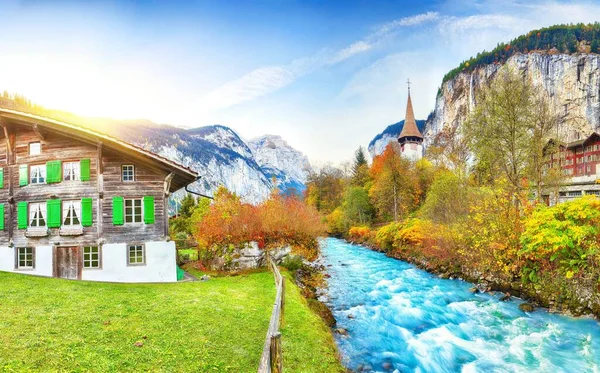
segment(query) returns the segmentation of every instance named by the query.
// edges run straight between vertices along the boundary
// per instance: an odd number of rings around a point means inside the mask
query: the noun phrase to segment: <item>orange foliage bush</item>
[[[371,231],[369,227],[365,226],[358,226],[354,227],[350,227],[348,234],[350,239],[354,241],[363,243],[368,241],[371,237]]]
[[[256,241],[262,250],[284,245],[290,245],[298,253],[303,255],[309,259],[315,258],[318,253],[318,245],[317,238],[324,234],[325,229],[316,210],[295,197],[287,197],[275,193],[267,200],[261,204],[256,206],[242,202],[240,198],[224,188],[220,188],[215,194],[215,201],[210,207],[208,212],[196,226],[196,238],[201,246],[210,249],[217,247],[239,246],[252,241]]]

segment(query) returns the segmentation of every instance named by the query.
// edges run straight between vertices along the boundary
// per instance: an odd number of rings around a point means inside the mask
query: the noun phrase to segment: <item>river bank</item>
[[[336,334],[335,338],[345,366],[357,372],[421,371],[425,372],[494,371],[528,372],[597,371],[600,367],[600,322],[590,318],[575,318],[560,314],[553,314],[540,309],[533,312],[524,312],[519,309],[520,300],[514,298],[501,302],[501,293],[474,293],[469,290],[473,286],[466,281],[445,279],[419,269],[414,265],[366,248],[333,238],[323,239],[322,260],[329,276],[327,290],[322,299],[331,309],[337,321],[337,328],[344,330],[344,334]]]
[[[385,250],[371,242],[358,243],[368,249],[383,253],[388,257],[404,261],[413,264],[419,268],[445,279],[463,279],[474,284],[473,291],[494,292],[501,292],[507,297],[515,297],[523,299],[536,307],[542,307],[553,313],[560,313],[575,316],[590,316],[600,320],[600,284],[592,279],[573,278],[568,279],[563,276],[558,276],[554,273],[542,273],[536,283],[522,281],[521,277],[509,279],[505,276],[489,271],[485,273],[469,266],[451,263],[416,255],[412,252],[407,250]]]

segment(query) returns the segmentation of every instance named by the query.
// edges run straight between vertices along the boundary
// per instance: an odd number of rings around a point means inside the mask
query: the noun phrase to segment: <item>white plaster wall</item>
[[[176,251],[174,241],[168,242],[161,241],[157,242],[145,242],[146,265],[127,266],[127,244],[123,243],[113,244],[104,244],[102,247],[102,269],[83,269],[82,274],[82,280],[116,282],[177,282],[176,265]]]
[[[53,246],[37,246],[35,249],[35,260],[34,269],[29,269],[15,270],[15,248],[4,246],[0,246],[0,271],[4,271],[27,274],[52,277],[53,273]]]
[[[406,143],[402,151],[402,155],[408,159],[413,160],[411,161],[416,161],[421,159],[423,155],[423,146],[420,144],[410,143]]]

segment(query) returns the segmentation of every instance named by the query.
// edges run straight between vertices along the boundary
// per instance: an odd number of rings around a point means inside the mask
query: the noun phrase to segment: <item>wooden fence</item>
[[[278,328],[284,324],[285,294],[285,281],[271,257],[267,255],[267,264],[274,275],[276,287],[276,297],[272,312],[268,330],[258,370],[258,373],[271,373],[269,372],[281,373],[283,369],[282,365],[283,359],[281,345],[281,334]]]

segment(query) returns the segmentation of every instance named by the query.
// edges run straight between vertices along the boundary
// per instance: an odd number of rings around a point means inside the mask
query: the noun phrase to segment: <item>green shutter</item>
[[[83,181],[89,181],[90,179],[90,159],[81,159],[80,162],[80,180]]]
[[[4,204],[0,204],[0,230],[4,230],[5,228],[5,220],[4,215],[5,217],[4,208]]]
[[[17,225],[18,229],[26,229],[28,225],[28,203],[26,202],[18,202],[17,207]]]
[[[113,224],[116,225],[123,225],[124,223],[124,201],[123,197],[113,197]]]
[[[81,205],[81,218],[82,226],[92,226],[93,221],[92,216],[92,198],[82,198]]]
[[[24,186],[28,185],[29,178],[28,165],[20,165],[19,168],[19,186]]]
[[[51,161],[47,162],[46,167],[46,171],[47,175],[46,182],[49,183],[58,183],[62,181],[62,162],[59,160],[55,161]]]
[[[47,200],[47,226],[50,228],[59,228],[61,225],[61,200],[57,199]]]
[[[2,168],[0,168],[0,188],[4,188],[4,169]]]
[[[154,197],[152,196],[145,196],[144,198],[143,196],[144,216],[144,222],[147,224],[154,224],[155,220],[155,212]]]

